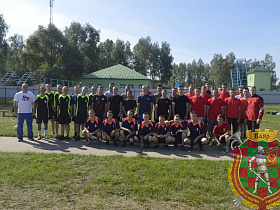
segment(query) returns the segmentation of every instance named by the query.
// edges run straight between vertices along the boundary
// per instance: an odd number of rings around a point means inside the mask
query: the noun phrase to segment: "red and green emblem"
[[[280,140],[277,139],[278,131],[270,132],[270,129],[265,129],[264,133],[258,128],[255,132],[247,131],[248,139],[231,152],[234,156],[234,163],[229,166],[228,171],[228,177],[230,186],[235,196],[237,196],[236,201],[235,199],[236,204],[243,203],[248,206],[255,209],[271,209],[280,204],[280,160],[279,162],[280,152],[278,151]]]

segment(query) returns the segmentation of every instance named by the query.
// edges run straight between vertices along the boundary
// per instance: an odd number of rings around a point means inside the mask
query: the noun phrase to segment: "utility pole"
[[[53,1],[55,0],[49,0],[50,6],[50,24],[54,23],[53,22],[53,13],[52,15]]]

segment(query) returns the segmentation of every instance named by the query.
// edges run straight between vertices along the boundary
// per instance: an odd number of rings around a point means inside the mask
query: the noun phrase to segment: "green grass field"
[[[0,153],[0,175],[1,197],[0,208],[27,209],[40,209],[44,208],[59,209],[111,209],[115,208],[138,209],[169,209],[173,208],[184,209],[235,209],[232,203],[233,195],[228,185],[227,176],[227,168],[231,161],[186,160],[142,157],[132,157],[114,156],[100,157],[92,155],[88,156],[65,154],[6,153]]]
[[[233,202],[234,196],[230,189],[227,178],[227,171],[230,161],[188,160],[144,157],[140,156],[135,157],[109,156],[102,157],[90,155],[56,154],[14,153],[2,153],[0,155],[0,190],[1,194],[0,209],[249,209],[243,205],[239,207],[234,206]],[[0,116],[0,136],[17,136],[14,127],[17,119],[10,114],[5,117]],[[280,116],[265,114],[261,125],[262,129],[266,128],[279,130],[279,123]],[[265,105],[265,111],[280,111],[279,105]],[[8,100],[7,107],[3,107],[3,100],[0,100],[0,109],[11,109],[11,100]],[[36,135],[36,124],[34,123],[34,134]]]

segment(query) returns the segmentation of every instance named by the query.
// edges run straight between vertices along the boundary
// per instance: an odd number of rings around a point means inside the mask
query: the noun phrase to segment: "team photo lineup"
[[[169,150],[171,145],[184,151],[194,149],[197,143],[200,151],[204,151],[203,145],[215,145],[220,146],[228,153],[230,149],[231,135],[237,132],[243,142],[246,138],[246,130],[254,130],[259,128],[264,112],[264,102],[262,97],[256,94],[256,87],[232,89],[228,91],[226,82],[217,89],[212,89],[208,83],[201,87],[188,86],[188,93],[184,94],[184,87],[173,88],[171,94],[167,97],[167,90],[158,84],[156,93],[152,93],[148,84],[142,86],[142,91],[137,99],[133,95],[128,85],[125,89],[125,93],[119,94],[118,87],[110,82],[108,91],[104,92],[104,86],[92,86],[89,95],[87,86],[75,86],[73,95],[69,95],[69,87],[57,85],[56,92],[52,91],[52,87],[49,83],[39,88],[39,95],[35,96],[32,92],[28,92],[28,84],[22,84],[22,90],[14,95],[14,114],[19,119],[16,128],[19,142],[23,141],[23,125],[25,119],[27,126],[27,135],[29,140],[34,140],[32,125],[34,116],[38,127],[38,136],[37,140],[46,139],[53,137],[59,140],[70,140],[70,129],[74,130],[73,141],[79,141],[83,137],[89,144],[101,141],[107,145],[112,144],[118,148],[120,142],[122,147],[134,146],[134,142],[140,142],[140,152],[149,148],[157,149],[160,145]],[[51,124],[52,134],[48,136],[48,124],[49,120]],[[70,128],[70,121],[74,121],[74,127]]]

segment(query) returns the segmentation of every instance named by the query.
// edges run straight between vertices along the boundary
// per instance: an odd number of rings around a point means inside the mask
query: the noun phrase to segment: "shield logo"
[[[256,129],[255,132],[247,131],[247,135],[248,139],[243,142],[235,149],[230,152],[234,155],[234,163],[231,164],[228,169],[228,176],[229,184],[235,196],[237,196],[234,201],[238,206],[241,202],[251,208],[256,209],[270,209],[280,205],[280,164],[279,160],[280,156],[279,147],[280,140],[276,139],[279,131],[270,132],[270,129],[266,129],[262,132],[260,129]]]

